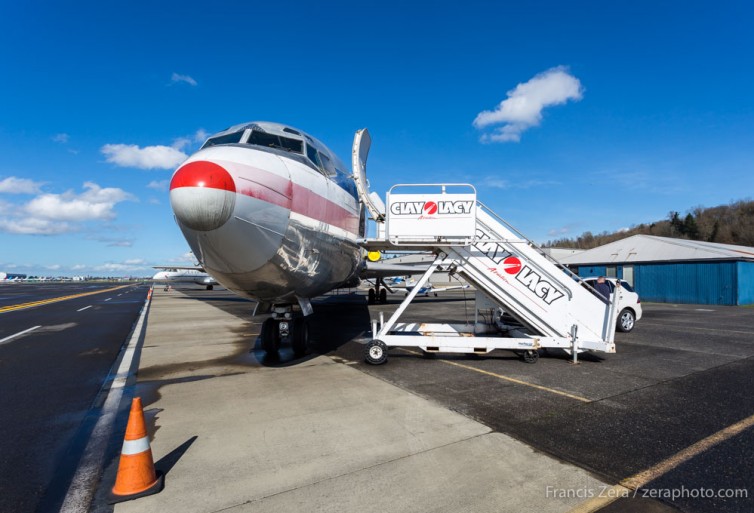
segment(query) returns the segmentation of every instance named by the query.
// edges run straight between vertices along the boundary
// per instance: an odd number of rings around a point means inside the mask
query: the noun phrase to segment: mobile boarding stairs
[[[468,184],[404,184],[392,187],[387,195],[387,205],[382,216],[372,215],[377,222],[377,237],[361,241],[368,251],[426,251],[437,256],[387,322],[381,314],[380,319],[372,321],[372,339],[366,345],[365,360],[373,365],[386,362],[389,346],[417,347],[426,352],[485,354],[496,349],[513,350],[529,363],[536,363],[541,348],[560,348],[571,354],[576,364],[579,351],[615,352],[614,335],[623,290],[618,287],[607,302],[579,278],[547,255],[532,242],[477,200],[475,188]],[[476,289],[474,322],[459,324],[399,323],[399,318],[437,269],[461,276]]]

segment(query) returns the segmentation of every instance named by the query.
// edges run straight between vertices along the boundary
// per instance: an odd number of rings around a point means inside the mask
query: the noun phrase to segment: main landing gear
[[[368,292],[368,304],[374,304],[378,301],[383,304],[387,304],[387,292],[386,287],[384,283],[380,277],[375,280],[375,288],[370,288]]]
[[[308,323],[305,317],[293,317],[293,310],[292,306],[276,306],[273,311],[273,316],[265,320],[262,325],[260,336],[262,349],[269,355],[277,355],[283,339],[288,338],[295,355],[298,357],[304,356],[309,350],[309,332]]]

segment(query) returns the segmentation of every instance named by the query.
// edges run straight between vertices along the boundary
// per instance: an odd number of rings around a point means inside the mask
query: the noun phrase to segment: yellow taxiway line
[[[637,490],[689,460],[716,445],[731,438],[748,428],[754,426],[754,414],[713,434],[697,442],[649,468],[630,476],[614,486],[603,491],[599,495],[584,502],[571,509],[568,513],[592,513],[597,511],[620,498],[633,496]]]
[[[129,285],[123,285],[117,287],[82,293],[59,297],[46,299],[32,302],[2,307],[0,307],[0,314],[23,309],[30,308],[67,300],[114,291],[127,287]]]
[[[593,402],[590,399],[580,396],[544,386],[531,383],[521,380],[484,370],[460,363],[442,359],[439,359],[440,362],[494,377],[506,381],[544,391],[586,403]],[[397,348],[402,351],[416,355],[421,355],[417,352],[403,348]]]

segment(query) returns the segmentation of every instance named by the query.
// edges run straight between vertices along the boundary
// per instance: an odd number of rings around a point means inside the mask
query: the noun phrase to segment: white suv
[[[622,290],[619,301],[620,311],[616,328],[620,332],[628,332],[632,331],[636,323],[642,316],[642,311],[640,299],[638,295],[626,281],[620,279],[620,286]],[[613,294],[618,280],[614,278],[606,278],[606,282],[610,288],[611,294]],[[594,289],[597,282],[597,277],[589,277],[582,280]]]

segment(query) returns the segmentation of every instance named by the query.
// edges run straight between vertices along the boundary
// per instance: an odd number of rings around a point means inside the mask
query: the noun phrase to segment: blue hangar
[[[563,251],[552,254],[583,277],[604,275],[624,279],[634,287],[643,301],[674,303],[726,305],[754,305],[754,248],[748,247],[645,235],[636,235],[594,249],[563,255]]]

